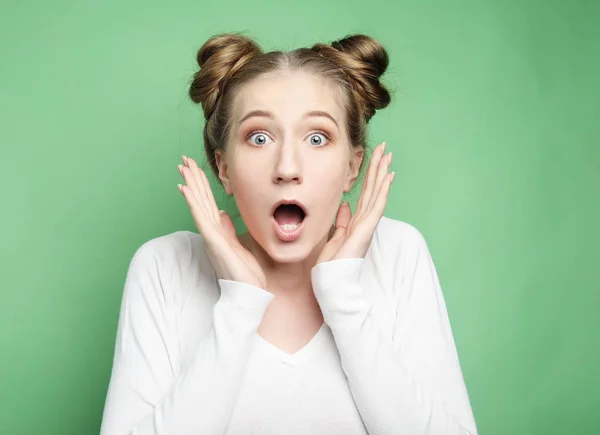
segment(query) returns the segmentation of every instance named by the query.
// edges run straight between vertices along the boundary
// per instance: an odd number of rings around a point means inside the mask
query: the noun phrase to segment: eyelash
[[[327,141],[330,142],[333,140],[329,134],[322,130],[316,130],[311,133],[311,135],[317,133],[321,134],[326,137]],[[246,139],[247,141],[254,135],[258,133],[260,133],[264,134],[268,136],[268,135],[265,131],[261,130],[253,130],[247,135]],[[318,146],[313,146],[316,148],[322,147],[326,145],[316,145]],[[262,146],[251,144],[252,145],[257,147],[261,147]]]

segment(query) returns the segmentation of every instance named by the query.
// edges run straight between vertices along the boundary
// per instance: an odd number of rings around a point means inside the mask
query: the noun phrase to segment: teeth
[[[287,231],[292,231],[298,228],[299,224],[281,224],[280,227]]]

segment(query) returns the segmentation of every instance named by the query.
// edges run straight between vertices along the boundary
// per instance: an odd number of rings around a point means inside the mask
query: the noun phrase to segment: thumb
[[[223,210],[219,210],[219,213],[221,224],[224,230],[227,237],[231,239],[235,239],[236,237],[236,231],[231,219],[227,213]]]
[[[348,202],[346,201],[340,205],[336,217],[335,226],[335,230],[330,240],[336,240],[342,238],[346,232],[347,228],[349,224],[352,213]]]
[[[346,229],[348,226],[352,216],[352,212],[349,203],[345,200],[340,206],[337,213],[335,225],[336,231],[341,228]]]

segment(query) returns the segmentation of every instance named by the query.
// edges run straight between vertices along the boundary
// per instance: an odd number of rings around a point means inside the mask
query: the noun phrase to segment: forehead
[[[261,75],[241,87],[235,98],[234,110],[237,120],[249,111],[259,109],[272,111],[279,117],[300,117],[305,113],[312,110],[323,110],[329,113],[340,122],[343,118],[343,110],[339,99],[340,95],[335,86],[318,77],[302,72],[281,71]]]

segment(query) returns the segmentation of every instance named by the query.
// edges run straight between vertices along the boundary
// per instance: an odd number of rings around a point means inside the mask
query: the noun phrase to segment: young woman
[[[238,236],[229,217],[218,210],[206,176],[193,159],[184,157],[179,169],[185,183],[179,186],[200,233],[180,231],[145,242],[133,256],[126,280],[117,333],[114,361],[101,430],[102,435],[257,434],[440,434],[477,434],[476,428],[436,270],[422,234],[410,224],[382,216],[394,174],[389,168],[392,156],[383,143],[375,148],[368,166],[354,215],[342,199],[358,178],[365,159],[366,124],[376,111],[388,105],[391,95],[379,81],[388,64],[387,52],[376,40],[364,35],[353,35],[328,45],[321,44],[288,52],[263,52],[252,39],[238,34],[220,34],[209,39],[198,52],[199,69],[189,90],[193,102],[201,103],[205,114],[204,141],[207,157],[228,195],[233,195],[248,231]]]

